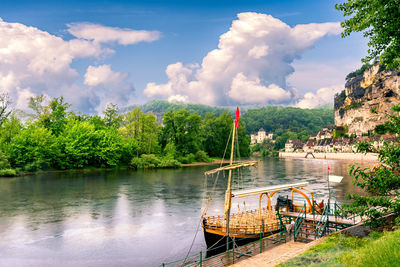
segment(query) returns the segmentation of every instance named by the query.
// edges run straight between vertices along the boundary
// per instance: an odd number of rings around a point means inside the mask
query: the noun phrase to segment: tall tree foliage
[[[11,103],[12,103],[11,99],[7,93],[1,93],[0,96],[0,126],[2,125],[5,120],[9,117],[12,111],[10,108]]]
[[[146,114],[141,109],[137,108],[131,111],[124,116],[124,126],[119,129],[120,134],[124,137],[127,142],[132,142],[132,140],[136,140],[137,146],[137,155],[144,154],[155,154],[160,152],[160,149],[158,141],[158,137],[160,133],[160,126],[157,121],[155,116],[152,113]]]
[[[193,154],[200,150],[201,142],[201,135],[200,128],[202,120],[201,121],[201,116],[195,113],[190,113],[186,110],[180,110],[175,112],[171,111],[164,114],[163,121],[164,126],[162,130],[161,143],[165,145],[170,142],[173,142],[175,146],[177,151],[182,155]]]
[[[345,29],[341,36],[344,37],[348,36],[353,32],[359,32],[364,31],[364,37],[369,38],[368,46],[369,46],[368,54],[363,60],[364,63],[369,62],[379,56],[380,58],[380,62],[391,69],[397,69],[400,64],[400,7],[400,0],[349,0],[335,6],[337,10],[342,11],[344,16],[349,18],[343,21],[340,25]]]
[[[354,165],[349,169],[349,173],[354,177],[354,184],[365,191],[367,195],[352,194],[348,196],[353,202],[346,207],[346,211],[358,214],[367,218],[367,222],[373,226],[379,226],[383,221],[382,215],[392,212],[395,214],[397,222],[400,223],[400,144],[398,139],[394,144],[386,142],[381,150],[376,150],[371,143],[365,142],[359,144],[358,149],[361,152],[371,152],[378,153],[379,157],[379,164],[371,168],[364,168]],[[400,134],[400,105],[393,107],[395,112],[392,116],[388,126],[392,132]]]

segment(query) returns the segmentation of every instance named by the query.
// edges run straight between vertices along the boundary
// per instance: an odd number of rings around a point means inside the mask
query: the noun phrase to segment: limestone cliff
[[[360,135],[369,131],[374,130],[376,126],[384,123],[387,119],[386,114],[392,112],[391,107],[400,102],[400,71],[394,71],[382,70],[378,64],[377,64],[366,70],[363,74],[349,79],[345,85],[345,90],[335,97],[335,126],[348,127],[348,135],[355,134]]]

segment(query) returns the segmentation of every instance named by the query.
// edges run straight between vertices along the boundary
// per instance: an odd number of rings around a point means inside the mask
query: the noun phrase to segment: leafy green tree
[[[58,137],[58,141],[62,150],[62,155],[58,163],[59,167],[63,169],[78,168],[82,168],[89,165],[89,164],[93,159],[93,151],[95,146],[96,136],[96,131],[94,125],[89,123],[85,121],[81,122],[72,118],[68,122],[62,135]]]
[[[203,147],[209,156],[214,157],[222,157],[225,151],[226,145],[227,142],[232,130],[233,121],[232,117],[229,113],[225,112],[218,117],[210,113],[206,114],[202,124],[202,133],[204,134],[203,141]],[[227,151],[228,155],[231,151]]]
[[[118,106],[115,104],[111,104],[113,103],[106,105],[106,109],[104,112],[104,123],[106,127],[112,127],[117,129],[121,126],[123,118],[123,116],[119,114]]]
[[[45,107],[44,103],[46,99],[46,96],[42,94],[38,96],[36,96],[30,97],[28,105],[28,107],[34,112],[29,114],[29,115],[32,119],[33,120],[39,120],[45,112]]]
[[[34,164],[36,168],[44,169],[52,167],[55,163],[60,154],[60,149],[55,136],[53,136],[51,131],[42,126],[30,125],[28,127],[20,131],[13,139],[11,146],[9,159],[12,165],[18,167],[22,167],[28,164]]]
[[[368,54],[362,61],[366,63],[369,62],[379,56],[381,64],[385,64],[388,68],[397,69],[400,64],[400,36],[399,32],[400,26],[400,8],[399,10],[400,0],[349,0],[343,3],[335,5],[336,9],[343,12],[344,17],[350,17],[341,23],[341,25],[344,29],[342,36],[343,37],[349,36],[352,32],[359,32],[364,31],[364,37],[369,38],[368,46],[369,46]]]
[[[0,170],[10,168],[10,165],[8,160],[5,154],[0,150]]]
[[[160,126],[157,121],[155,116],[151,113],[145,114],[141,109],[137,108],[131,111],[125,115],[124,119],[125,125],[119,129],[119,133],[122,135],[125,140],[135,139],[138,145],[137,154],[156,154],[160,152],[160,147],[158,141],[158,136],[160,132]]]
[[[171,111],[165,113],[163,118],[164,128],[162,129],[161,142],[162,144],[166,144],[170,142],[173,142],[175,146],[178,153],[182,155],[193,154],[200,150],[201,144],[201,135],[200,128],[202,120],[200,115],[194,113],[190,113],[186,110],[180,110],[175,112]]]
[[[93,153],[94,166],[103,167],[115,167],[119,165],[122,154],[121,152],[124,147],[122,137],[118,133],[116,129],[111,128],[111,129],[100,130],[96,131],[95,137],[94,150],[93,148],[94,155]]]
[[[7,93],[1,93],[0,96],[0,126],[2,125],[5,120],[9,117],[12,111],[10,108],[10,106],[12,103],[11,99]]]
[[[71,105],[63,101],[63,97],[55,98],[51,99],[48,105],[43,105],[46,99],[44,95],[39,96],[31,97],[29,101],[29,107],[34,112],[30,114],[32,120],[50,130],[57,136],[63,131],[64,127],[67,122],[67,117],[71,114],[67,111]]]
[[[23,126],[22,125],[19,119],[13,113],[11,116],[6,119],[0,127],[0,150],[2,150],[6,155],[10,155],[10,151],[12,142],[14,138],[21,130]]]
[[[360,143],[358,147],[358,152],[371,152],[378,153],[380,163],[374,167],[370,168],[364,168],[354,165],[349,168],[349,172],[354,178],[354,184],[363,189],[367,194],[365,195],[355,194],[351,194],[347,197],[354,202],[346,206],[346,212],[358,214],[367,218],[366,222],[375,227],[378,226],[384,222],[382,216],[388,213],[393,212],[396,218],[397,223],[400,223],[400,144],[398,138],[393,144],[386,142],[381,150],[376,150],[371,143],[365,142]],[[394,112],[388,125],[394,133],[400,134],[400,104],[393,107]]]

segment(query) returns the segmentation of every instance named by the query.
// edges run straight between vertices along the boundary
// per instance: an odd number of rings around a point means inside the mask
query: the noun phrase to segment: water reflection
[[[221,214],[223,210],[223,202],[227,179],[224,175],[210,177],[206,179],[203,172],[216,166],[205,166],[174,170],[84,172],[62,173],[47,173],[24,177],[0,180],[0,248],[1,266],[132,266],[153,266],[163,262],[184,257],[197,230],[202,209],[205,205],[207,197],[215,184],[215,193],[208,213]],[[332,186],[332,197],[343,200],[346,194],[354,191],[346,171],[349,162],[303,159],[272,159],[260,162],[258,168],[244,169],[234,175],[233,189],[239,189],[304,181],[310,182],[310,187],[320,199],[327,196],[326,168],[329,163],[333,174],[345,176],[343,182]],[[203,236],[200,231],[192,252],[196,252],[205,248]],[[245,200],[247,209],[258,205],[258,200]],[[244,200],[240,199],[234,206],[238,204],[243,208]]]

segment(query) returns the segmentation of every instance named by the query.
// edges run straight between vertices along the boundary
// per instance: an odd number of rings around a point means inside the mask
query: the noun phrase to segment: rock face
[[[345,90],[335,97],[335,125],[348,128],[348,135],[355,134],[358,136],[369,131],[373,131],[377,125],[383,124],[387,121],[386,114],[392,114],[391,106],[400,103],[400,71],[395,71],[381,70],[377,63],[360,75],[352,78],[348,80],[345,86]]]

